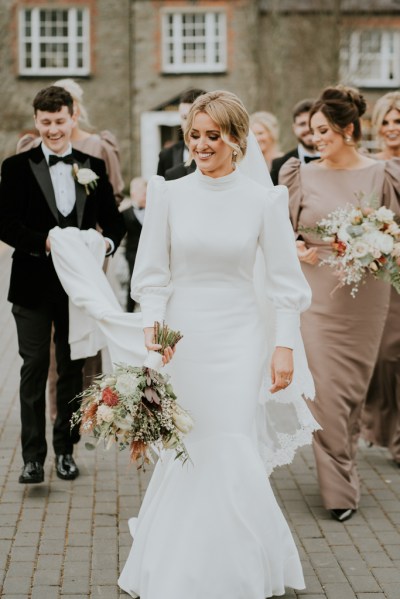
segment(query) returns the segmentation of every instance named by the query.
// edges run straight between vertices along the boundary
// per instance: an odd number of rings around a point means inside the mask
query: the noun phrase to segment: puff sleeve
[[[294,236],[288,213],[288,191],[286,187],[280,185],[268,191],[265,204],[262,229],[259,240],[264,257],[266,269],[266,295],[275,307],[276,317],[275,345],[292,348],[294,347],[300,324],[300,313],[306,310],[311,302],[311,290],[302,272],[297,255]]]
[[[170,238],[169,215],[169,201],[164,178],[155,176],[150,179],[147,189],[146,211],[131,283],[131,297],[141,305],[143,327],[152,327],[155,321],[163,322],[165,315],[165,309],[172,290],[170,267]]]
[[[301,174],[300,170],[301,164],[300,160],[296,158],[290,158],[281,168],[279,174],[279,184],[284,185],[289,189],[289,207],[290,217],[294,230],[297,231],[298,222],[302,204],[302,195]]]

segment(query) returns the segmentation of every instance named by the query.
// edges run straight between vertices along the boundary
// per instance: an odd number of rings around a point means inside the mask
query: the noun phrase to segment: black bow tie
[[[317,156],[304,156],[304,161],[306,164],[315,160],[317,160],[321,157]]]
[[[49,155],[49,165],[50,167],[56,164],[61,161],[67,164],[71,164],[71,166],[74,162],[74,159],[72,155],[72,153],[71,153],[64,156],[59,156],[52,154]]]

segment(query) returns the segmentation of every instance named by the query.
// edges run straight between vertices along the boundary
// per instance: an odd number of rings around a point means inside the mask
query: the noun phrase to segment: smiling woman
[[[388,448],[396,464],[400,468],[400,331],[399,327],[400,317],[400,296],[393,288],[391,292],[390,306],[382,337],[377,360],[367,395],[363,418],[363,435],[368,442]],[[387,160],[400,156],[400,91],[384,94],[375,104],[372,116],[372,125],[383,147],[382,151],[374,156],[379,160]]]
[[[271,394],[291,385],[294,372],[292,350],[299,325],[299,313],[309,305],[309,289],[300,270],[287,209],[287,190],[282,187],[266,188],[245,175],[235,164],[246,154],[249,117],[241,101],[231,92],[217,91],[197,97],[188,115],[185,140],[198,167],[194,173],[170,182],[156,176],[149,182],[145,218],[132,280],[132,297],[140,303],[146,339],[153,338],[155,321],[164,321],[185,334],[174,356],[168,355],[168,370],[179,399],[196,424],[185,440],[193,463],[184,468],[170,455],[158,462],[137,520],[129,523],[134,535],[132,548],[119,580],[120,586],[134,597],[145,599],[173,598],[178,599],[261,599],[284,594],[285,585],[303,589],[304,583],[300,560],[288,526],[273,495],[255,437],[259,401],[264,369],[272,372]],[[256,255],[263,256],[268,280],[268,293],[277,313],[276,340],[269,337],[257,300],[253,278]],[[267,359],[267,342],[271,347],[272,360]],[[268,173],[260,155],[261,166]]]
[[[349,204],[358,205],[360,193],[367,198],[373,196],[378,204],[399,212],[400,178],[400,161],[379,162],[359,153],[357,147],[361,134],[360,118],[366,109],[365,100],[356,90],[339,86],[325,89],[311,109],[310,118],[313,140],[321,156],[320,160],[304,165],[295,159],[290,159],[280,170],[280,182],[289,186],[290,196],[290,212],[295,231],[302,230],[302,238],[298,240],[298,254],[306,277],[312,289],[313,299],[310,310],[302,316],[302,330],[310,366],[316,385],[316,401],[310,404],[310,409],[323,428],[314,435],[314,449],[321,493],[324,505],[330,511],[333,518],[342,522],[352,517],[360,502],[360,488],[356,465],[356,451],[361,421],[361,411],[375,363],[389,302],[390,285],[370,277],[354,299],[345,287],[334,290],[338,282],[328,266],[315,267],[332,253],[328,239],[322,240],[309,232],[320,221],[334,211]]]

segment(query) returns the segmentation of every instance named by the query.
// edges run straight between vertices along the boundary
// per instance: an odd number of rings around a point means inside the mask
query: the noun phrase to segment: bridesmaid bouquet
[[[330,242],[332,249],[332,254],[326,259],[320,262],[333,268],[339,279],[339,287],[346,285],[352,285],[351,294],[354,298],[361,283],[368,273],[372,274],[375,278],[379,278],[389,282],[400,294],[400,228],[395,219],[395,213],[384,206],[373,208],[373,199],[364,203],[361,195],[359,207],[349,204],[334,211],[318,223],[316,228],[307,230],[318,234],[325,241]]]
[[[186,411],[181,408],[167,376],[147,366],[137,367],[124,364],[116,364],[112,375],[102,374],[95,378],[95,382],[80,394],[82,398],[80,408],[72,415],[71,426],[79,425],[81,434],[92,434],[99,442],[103,439],[108,450],[115,442],[121,450],[129,446],[132,461],[138,462],[140,468],[146,463],[153,462],[153,453],[157,454],[162,449],[174,449],[177,457],[184,462],[190,459],[182,439],[193,427],[193,420]],[[182,337],[180,333],[171,330],[164,324],[155,323],[155,343],[161,344],[160,355],[167,346],[174,347]],[[94,444],[86,443],[87,449],[94,449]]]

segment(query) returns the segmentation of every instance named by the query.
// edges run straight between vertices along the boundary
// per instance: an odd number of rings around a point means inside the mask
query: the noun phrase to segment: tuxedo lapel
[[[30,158],[29,163],[32,171],[42,191],[44,197],[51,211],[57,222],[59,221],[58,213],[54,191],[49,171],[49,168],[41,150],[39,151],[43,158],[37,162]]]
[[[78,228],[80,228],[82,224],[83,216],[86,200],[86,190],[85,186],[81,184],[75,179],[76,203],[76,208],[77,220]],[[88,158],[84,162],[77,160],[74,154],[74,159],[76,159],[76,163],[78,164],[79,168],[90,168],[90,162]]]

